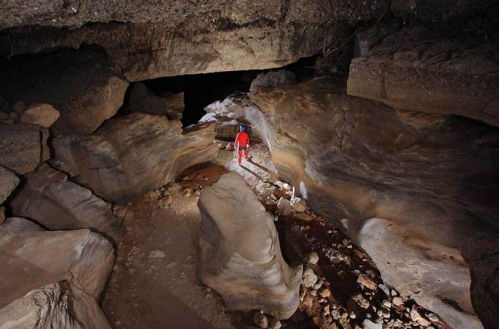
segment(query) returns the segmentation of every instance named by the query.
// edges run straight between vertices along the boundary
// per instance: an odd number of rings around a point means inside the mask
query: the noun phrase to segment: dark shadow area
[[[218,100],[222,100],[234,93],[239,92],[248,92],[252,82],[262,70],[253,70],[249,71],[236,71],[169,77],[154,79],[152,80],[142,81],[153,93],[159,96],[169,93],[184,93],[184,102],[185,108],[183,114],[182,123],[184,127],[195,123],[206,113],[203,109],[208,105]],[[291,71],[296,75],[297,82],[314,76],[315,72],[314,67],[316,56],[313,57],[303,58],[294,63],[281,68],[273,69],[276,70],[285,69]]]

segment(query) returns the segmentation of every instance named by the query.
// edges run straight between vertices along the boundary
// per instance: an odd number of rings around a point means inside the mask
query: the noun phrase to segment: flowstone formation
[[[296,310],[299,303],[299,290],[301,282],[302,266],[291,268],[282,257],[278,236],[275,226],[273,216],[266,212],[264,208],[242,177],[234,173],[223,175],[217,183],[203,191],[198,202],[202,218],[200,242],[201,248],[201,278],[203,282],[221,294],[228,309],[235,310],[260,310],[281,319],[288,319]]]

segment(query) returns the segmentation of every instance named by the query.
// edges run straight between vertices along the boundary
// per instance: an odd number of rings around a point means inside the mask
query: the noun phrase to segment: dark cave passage
[[[194,124],[205,114],[204,108],[208,105],[218,100],[222,100],[234,93],[241,92],[249,92],[252,81],[261,73],[271,71],[286,70],[293,73],[298,82],[316,75],[314,66],[317,56],[314,56],[301,59],[294,63],[281,68],[265,71],[260,70],[242,71],[236,71],[167,77],[143,81],[142,82],[154,95],[165,98],[169,98],[169,95],[183,93],[183,101],[185,106],[181,120],[184,127]],[[125,99],[125,108],[129,102],[130,92]]]

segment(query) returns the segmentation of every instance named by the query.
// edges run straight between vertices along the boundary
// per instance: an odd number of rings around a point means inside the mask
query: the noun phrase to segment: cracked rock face
[[[291,269],[282,257],[278,236],[272,216],[268,213],[241,176],[234,173],[230,173],[221,177],[217,183],[203,191],[198,202],[202,218],[200,242],[201,248],[201,277],[203,282],[218,292],[222,297],[228,309],[235,310],[259,310],[282,319],[288,319],[296,310],[299,303],[299,290],[303,266]]]
[[[24,328],[37,328],[40,323],[55,325],[60,328],[92,328],[110,328],[108,323],[97,302],[110,273],[114,259],[114,253],[111,243],[104,238],[88,230],[68,231],[45,231],[34,223],[21,218],[9,218],[0,227],[0,263],[5,265],[0,282],[0,323],[5,324],[6,328],[17,328],[16,323],[22,323]]]
[[[218,152],[218,147],[212,143],[215,133],[213,125],[205,125],[192,128],[183,132],[179,121],[169,121],[166,117],[141,113],[133,113],[126,116],[109,120],[97,131],[93,134],[88,136],[62,136],[53,140],[55,157],[51,161],[56,167],[67,173],[77,182],[91,189],[97,195],[108,201],[123,203],[130,201],[142,195],[146,192],[160,187],[174,180],[177,174],[191,166],[214,158]]]
[[[68,180],[67,175],[52,168],[45,163],[34,172],[25,176],[25,182],[22,187],[14,197],[10,203],[14,215],[33,219],[47,228],[53,230],[89,228],[108,236],[115,241],[119,240],[124,230],[119,220],[113,215],[110,204],[97,197],[88,189]]]

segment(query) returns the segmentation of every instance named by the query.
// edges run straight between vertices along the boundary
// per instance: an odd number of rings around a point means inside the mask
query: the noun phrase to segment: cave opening
[[[181,120],[183,128],[196,123],[207,113],[203,110],[206,106],[218,100],[222,100],[234,93],[245,93],[249,91],[252,83],[261,72],[284,70],[292,72],[297,82],[313,77],[316,73],[314,66],[318,56],[313,56],[300,59],[294,63],[278,68],[271,70],[264,70],[234,71],[167,77],[160,78],[133,83],[130,87],[125,98],[125,108],[136,111],[131,103],[133,96],[131,90],[138,84],[143,84],[154,97],[159,97],[167,100],[171,102],[173,98],[177,98],[173,102],[178,103],[183,101],[183,111],[181,115]]]

